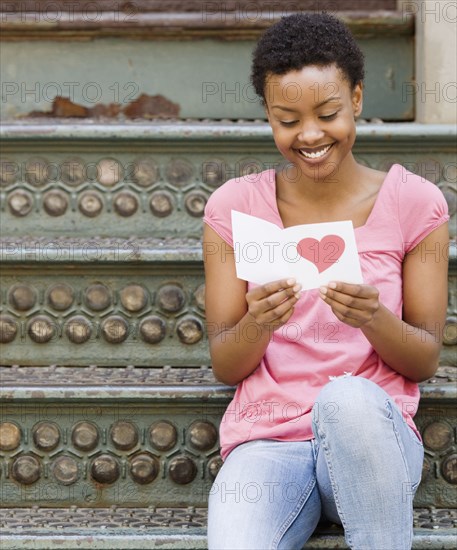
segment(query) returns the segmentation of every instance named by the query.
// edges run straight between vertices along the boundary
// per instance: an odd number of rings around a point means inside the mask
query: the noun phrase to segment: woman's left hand
[[[341,321],[355,328],[359,328],[370,323],[373,319],[380,306],[379,299],[379,290],[375,287],[363,284],[352,284],[340,282],[331,282],[324,286],[319,287],[320,296],[331,308],[336,317]]]

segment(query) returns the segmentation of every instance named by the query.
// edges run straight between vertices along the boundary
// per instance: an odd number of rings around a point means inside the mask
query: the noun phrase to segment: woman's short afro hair
[[[253,57],[251,73],[251,81],[257,94],[265,105],[264,89],[267,77],[271,74],[282,75],[293,70],[300,70],[305,66],[314,65],[323,67],[334,63],[342,72],[352,91],[358,82],[363,82],[364,76],[364,56],[353,36],[347,27],[340,19],[325,12],[320,13],[298,13],[283,17],[276,23],[267,29],[259,40],[253,53]]]

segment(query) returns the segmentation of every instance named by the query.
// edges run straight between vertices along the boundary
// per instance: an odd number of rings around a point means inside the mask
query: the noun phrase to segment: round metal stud
[[[152,446],[156,449],[160,451],[165,451],[169,450],[175,446],[177,442],[177,431],[174,425],[169,422],[164,420],[165,421],[158,421],[152,424],[150,428],[149,435],[150,441]]]
[[[5,421],[0,423],[0,450],[5,451],[10,451],[15,449],[19,446],[21,438],[21,428],[14,423]]]
[[[69,308],[73,304],[74,300],[74,293],[72,288],[68,284],[62,283],[57,283],[59,284],[52,285],[48,292],[47,299],[49,305],[54,309],[58,311],[63,311]]]
[[[100,214],[103,208],[103,199],[97,192],[89,191],[82,194],[80,198],[78,203],[78,207],[82,214],[88,217],[95,217]]]
[[[210,476],[214,479],[215,479],[217,475],[223,464],[222,458],[218,456],[217,457],[213,457],[208,463],[208,469]]]
[[[226,163],[221,159],[210,159],[212,160],[205,161],[202,165],[202,181],[206,184],[212,187],[216,187],[224,183],[226,179],[227,167]]]
[[[242,159],[238,164],[239,176],[251,176],[255,177],[264,170],[264,167],[260,161],[252,158]]]
[[[131,193],[127,192],[121,192],[114,198],[113,205],[115,210],[119,215],[124,217],[128,217],[132,215],[137,211],[138,207],[138,201],[135,195]]]
[[[194,173],[194,169],[191,163],[184,159],[174,159],[166,168],[166,177],[167,181],[173,185],[178,187],[182,187],[190,183],[191,183]]]
[[[97,426],[91,422],[85,421],[81,421],[73,426],[71,438],[73,443],[74,447],[82,451],[90,451],[96,448],[98,444],[99,440],[99,434]]]
[[[105,319],[102,323],[101,328],[101,332],[106,341],[110,343],[121,343],[127,338],[128,334],[128,323],[124,318],[119,316],[114,315]]]
[[[15,191],[9,194],[7,200],[10,211],[14,216],[21,217],[25,216],[31,212],[34,203],[32,195],[28,192],[19,190],[20,191]]]
[[[84,163],[81,159],[75,158],[73,159],[68,159],[63,162],[61,166],[61,179],[63,183],[72,187],[75,187],[82,184],[86,179],[86,172]]]
[[[216,445],[218,437],[218,431],[212,423],[205,421],[194,421],[189,428],[189,442],[192,447],[201,451],[207,451]]]
[[[451,316],[446,319],[443,334],[443,343],[450,346],[457,344],[457,317]]]
[[[444,478],[448,483],[453,484],[457,484],[457,454],[451,454],[445,458],[442,462],[441,467],[441,472]]]
[[[60,191],[50,191],[43,196],[43,202],[44,210],[50,215],[56,217],[63,215],[66,211],[68,207],[68,202],[67,195]]]
[[[52,450],[58,446],[60,439],[60,434],[58,426],[54,423],[46,421],[42,421],[35,425],[32,430],[32,433],[35,446],[41,450],[48,451]]]
[[[70,341],[76,344],[80,344],[85,342],[89,340],[92,334],[92,328],[91,324],[89,320],[82,316],[74,316],[68,320],[65,326],[65,332],[67,336]]]
[[[105,285],[97,283],[90,286],[86,288],[84,295],[84,301],[87,307],[95,311],[101,311],[105,309],[110,306],[112,302],[111,293],[109,289]]]
[[[49,167],[48,163],[45,159],[41,158],[34,158],[27,161],[25,168],[25,178],[28,183],[36,187],[39,187],[44,185],[48,182],[50,173],[49,172]]]
[[[162,341],[166,334],[166,324],[160,317],[156,316],[148,316],[142,320],[139,327],[139,331],[142,338],[145,342],[152,344],[156,344]]]
[[[8,159],[0,159],[0,187],[6,187],[15,183],[19,169],[18,163],[12,161]]]
[[[78,480],[78,464],[74,458],[67,456],[59,456],[54,462],[52,466],[52,473],[55,478],[60,484],[65,485],[70,485],[74,483]]]
[[[132,177],[132,180],[138,185],[142,187],[147,187],[157,182],[160,176],[158,167],[156,163],[150,159],[139,159],[135,161]]]
[[[163,311],[168,312],[176,312],[180,310],[184,306],[185,302],[185,296],[183,290],[179,286],[175,285],[165,285],[159,289],[157,295],[157,301],[158,305]]]
[[[27,285],[23,284],[17,284],[10,289],[9,294],[9,302],[11,306],[17,310],[22,311],[26,311],[30,309],[35,305],[37,298],[37,294],[35,290],[31,287]]]
[[[171,214],[173,210],[174,205],[173,196],[169,193],[165,191],[156,191],[151,195],[150,202],[150,208],[153,214],[158,217],[165,217]]]
[[[157,476],[159,472],[159,463],[157,459],[147,453],[142,453],[132,458],[130,464],[130,474],[134,481],[140,484],[147,484],[153,481]]]
[[[452,429],[448,424],[442,421],[436,421],[427,425],[423,431],[422,436],[425,446],[434,451],[442,450],[449,446],[452,441]]]
[[[34,342],[39,343],[46,343],[50,341],[54,336],[56,332],[54,322],[49,318],[45,316],[36,316],[38,317],[32,318],[28,326],[28,333],[30,337]]]
[[[137,312],[142,310],[146,306],[147,302],[147,293],[143,287],[134,283],[123,288],[120,292],[120,300],[124,308],[131,312]]]
[[[203,311],[205,310],[205,285],[201,284],[194,293],[194,298],[198,308]]]
[[[40,478],[41,474],[40,462],[36,457],[29,455],[22,455],[15,459],[12,465],[12,477],[21,484],[28,485],[32,484]]]
[[[169,473],[170,477],[174,482],[182,485],[187,484],[193,481],[197,474],[197,467],[194,461],[190,457],[186,456],[179,456],[172,459],[169,466]]]
[[[132,422],[124,421],[119,421],[114,423],[111,427],[110,432],[110,436],[113,443],[115,447],[121,450],[129,450],[136,446],[139,438],[138,431],[137,427]]]
[[[118,183],[122,179],[123,175],[123,169],[119,162],[114,159],[108,158],[101,160],[97,165],[97,179],[99,183],[107,187],[111,187]]]
[[[12,342],[15,338],[17,334],[17,323],[12,317],[8,316],[0,315],[0,343],[8,343]]]
[[[187,195],[184,202],[186,210],[191,216],[195,217],[199,217],[203,216],[205,207],[207,200],[207,196],[200,192],[192,192]]]
[[[185,344],[194,344],[201,340],[203,336],[203,328],[202,324],[198,319],[194,318],[186,318],[181,320],[180,320],[176,328],[178,336],[181,342]]]
[[[119,477],[120,473],[120,469],[119,464],[115,458],[110,455],[106,454],[105,455],[101,455],[94,459],[91,465],[90,470],[91,475],[94,480],[100,483],[106,484],[110,484],[115,482]]]

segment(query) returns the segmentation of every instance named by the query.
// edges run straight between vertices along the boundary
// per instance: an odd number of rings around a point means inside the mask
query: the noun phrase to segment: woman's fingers
[[[358,285],[339,282],[332,282],[326,287],[320,287],[320,295],[323,300],[328,303],[336,317],[341,321],[355,327],[359,327],[371,320],[373,316],[379,308],[379,292],[376,287],[362,284]]]
[[[248,302],[250,315],[255,318],[256,322],[260,324],[281,323],[283,317],[289,314],[289,318],[293,312],[293,308],[300,296],[301,285],[297,284],[294,279],[283,279],[262,285],[253,289],[247,293],[246,298]]]
[[[253,299],[257,300],[261,300],[278,292],[282,290],[292,289],[296,283],[296,280],[292,278],[288,279],[283,279],[275,281],[258,286],[251,290],[248,294],[252,296]]]

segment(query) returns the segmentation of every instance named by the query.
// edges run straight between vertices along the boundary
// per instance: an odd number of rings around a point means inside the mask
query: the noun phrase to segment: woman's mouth
[[[319,159],[325,156],[334,144],[334,143],[321,147],[312,149],[308,148],[304,148],[298,149],[299,153],[305,158],[310,160]]]

